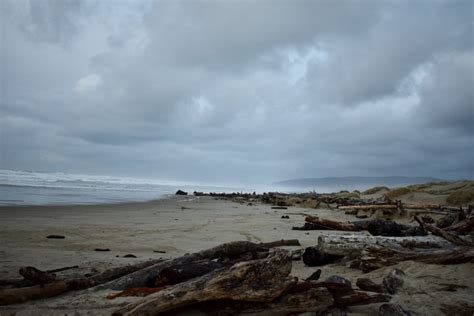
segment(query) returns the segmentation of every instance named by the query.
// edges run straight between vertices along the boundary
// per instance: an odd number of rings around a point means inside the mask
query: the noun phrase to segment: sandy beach
[[[79,268],[66,271],[60,275],[71,276],[94,272],[150,259],[171,258],[209,248],[227,242],[241,240],[256,242],[266,242],[284,239],[298,239],[303,247],[314,246],[317,242],[317,237],[322,234],[354,234],[349,232],[327,231],[295,231],[291,227],[301,225],[304,213],[344,221],[353,220],[353,216],[346,215],[343,211],[292,207],[280,210],[271,209],[271,205],[256,203],[240,203],[208,197],[180,196],[171,196],[164,199],[143,203],[77,206],[42,206],[0,207],[0,279],[18,279],[18,269],[23,266],[33,266],[42,270],[78,265]],[[444,304],[472,304],[474,293],[473,285],[474,263],[455,265],[434,265],[405,261],[395,266],[379,269],[364,275],[378,282],[395,267],[403,270],[407,275],[405,286],[393,297],[391,302],[400,304],[415,315],[444,315],[440,308]],[[1,307],[0,315],[107,315],[124,304],[138,299],[133,297],[105,300],[106,292],[86,292],[70,292],[54,298]],[[363,272],[347,267],[347,263],[337,263],[321,267],[322,271],[321,280],[333,275],[340,275],[354,282]],[[312,274],[317,268],[306,267],[302,261],[293,261],[292,275],[303,279]],[[348,314],[377,314],[379,303],[366,306],[347,308]],[[65,239],[46,239],[51,234],[64,235]],[[461,285],[457,289],[449,291],[445,289],[448,284]],[[95,248],[107,248],[111,251],[99,252]],[[133,254],[137,258],[123,258],[128,254]],[[282,219],[281,215],[288,215],[290,219]]]
[[[85,316],[202,315],[206,316],[268,315],[342,316],[351,315],[399,316],[422,315],[474,316],[474,0],[364,1],[297,0],[221,1],[121,0],[0,0],[0,316]]]

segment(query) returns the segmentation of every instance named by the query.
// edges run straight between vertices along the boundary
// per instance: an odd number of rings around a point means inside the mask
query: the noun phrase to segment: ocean
[[[0,169],[0,205],[58,205],[115,203],[147,201],[162,198],[174,193],[179,189],[192,193],[193,191],[216,192],[224,192],[251,191],[251,189],[206,185],[200,185],[191,183],[122,177],[103,176],[61,173],[52,173],[32,172]]]

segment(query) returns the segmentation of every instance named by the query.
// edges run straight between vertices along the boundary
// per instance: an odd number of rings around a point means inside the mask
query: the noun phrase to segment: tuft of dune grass
[[[375,186],[377,187],[370,188],[363,192],[363,194],[368,195],[374,194],[383,190],[388,191],[389,191],[389,188],[384,186]]]
[[[394,198],[399,197],[401,196],[409,193],[413,191],[407,187],[401,187],[399,188],[393,189],[387,192],[386,195],[390,198]]]
[[[423,190],[431,188],[435,185],[438,184],[433,182],[428,182],[428,183],[413,185],[409,186],[413,189],[416,190]]]
[[[456,191],[450,194],[446,199],[447,203],[454,205],[460,205],[467,204],[474,201],[474,189],[467,189],[469,190],[464,190]]]
[[[345,198],[360,198],[359,193],[358,193],[355,191],[351,192],[347,191],[342,191],[336,194],[338,197]]]

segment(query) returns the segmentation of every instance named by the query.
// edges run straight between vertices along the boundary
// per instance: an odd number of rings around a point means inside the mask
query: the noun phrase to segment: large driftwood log
[[[474,228],[474,217],[470,217],[450,226],[446,228],[447,230],[455,232],[459,234],[465,234],[472,231]]]
[[[384,237],[368,236],[352,234],[353,235],[331,235],[319,236],[316,248],[322,252],[327,254],[343,256],[358,256],[362,250],[375,245],[383,246],[389,248],[400,249],[402,250],[408,248],[442,248],[449,247],[452,245],[441,238],[434,236],[429,236],[421,237],[417,236],[397,237]]]
[[[328,281],[329,279],[323,282],[300,282],[291,290],[299,289],[299,291],[303,291],[314,288],[326,288],[330,292],[334,299],[334,306],[343,306],[362,305],[382,302],[386,302],[390,300],[390,296],[385,294],[375,293],[370,293],[363,291],[358,291],[353,289],[349,281],[338,276],[333,276],[333,281]]]
[[[312,230],[327,230],[328,228],[322,226],[315,223],[307,222],[305,222],[303,226],[293,226],[292,229],[293,230],[309,231]]]
[[[347,222],[340,222],[327,219],[325,219],[315,216],[305,216],[305,221],[319,226],[323,229],[331,229],[345,231],[355,231],[359,230],[357,226],[355,224]]]
[[[402,203],[402,208],[415,209],[440,209],[442,205],[438,204],[416,204]]]
[[[386,302],[390,300],[390,296],[384,294],[374,293],[362,291],[354,291],[351,293],[349,293],[335,297],[336,304],[342,306],[366,305],[375,303]]]
[[[403,203],[398,205],[396,204],[381,204],[359,205],[353,205],[339,206],[338,208],[342,210],[353,209],[361,210],[384,209],[396,209],[400,208],[415,209],[439,209],[442,207],[438,204],[405,204]]]
[[[345,210],[352,210],[350,209],[363,210],[382,209],[396,209],[398,208],[396,204],[373,204],[369,205],[355,205],[339,206],[338,209]]]
[[[431,248],[436,248],[451,247],[452,245],[441,238],[435,236],[419,237],[379,237],[359,235],[354,234],[352,235],[335,235],[319,236],[317,246],[313,247],[307,247],[303,255],[303,260],[306,265],[311,266],[319,266],[331,263],[343,257],[355,258],[360,254],[362,250],[375,245],[379,245],[395,249]]]
[[[94,289],[101,290],[101,289],[124,290],[128,288],[153,286],[156,279],[163,269],[169,268],[176,265],[185,264],[195,261],[209,259],[228,259],[233,260],[247,253],[267,252],[272,247],[276,245],[280,246],[288,244],[291,245],[295,244],[295,240],[286,241],[285,240],[276,242],[258,244],[246,241],[239,241],[227,243],[205,250],[173,259],[165,261],[133,273],[127,275],[114,281],[103,284]]]
[[[76,279],[57,281],[43,285],[39,285],[12,289],[8,289],[0,290],[0,305],[6,305],[24,302],[30,300],[45,298],[55,296],[63,293],[69,290],[83,289],[121,277],[126,274],[151,266],[162,260],[151,260],[132,265],[110,269],[93,276]]]
[[[301,246],[301,245],[298,239],[291,239],[287,240],[282,240],[271,242],[261,243],[259,244],[267,248],[279,247],[286,246]]]
[[[65,292],[69,289],[68,282],[60,281],[47,284],[34,286],[25,288],[19,288],[0,290],[0,305],[7,305],[24,302],[26,301],[51,297],[61,294]]]
[[[429,231],[435,235],[439,236],[449,241],[454,244],[461,246],[474,246],[474,244],[471,242],[461,238],[454,234],[446,230],[444,230],[434,226],[427,223],[423,223],[416,215],[415,218],[417,222],[418,222],[423,229]]]
[[[323,230],[327,229],[345,231],[354,231],[367,230],[371,234],[375,236],[392,236],[396,237],[403,236],[422,236],[427,234],[423,230],[417,227],[402,225],[392,221],[382,220],[377,219],[365,221],[347,222],[341,222],[322,218],[315,216],[306,216],[305,218],[306,224],[302,227],[293,227],[294,230]]]
[[[400,262],[410,260],[433,264],[456,264],[470,262],[474,262],[474,248],[470,247],[459,247],[450,249],[446,249],[423,251],[404,251],[396,249],[391,249],[381,246],[372,246],[363,250],[359,258],[352,262],[351,267],[360,269],[365,272],[368,272],[382,267],[396,264]]]
[[[247,253],[257,254],[261,251],[267,252],[270,247],[278,246],[293,245],[299,244],[297,240],[283,240],[265,244],[257,244],[249,242],[234,242],[222,245],[187,256],[163,262],[162,260],[152,260],[132,265],[110,269],[94,276],[75,279],[65,281],[66,286],[63,286],[63,281],[58,281],[50,283],[46,287],[37,286],[33,286],[16,289],[10,289],[0,290],[0,302],[6,302],[3,304],[12,304],[34,299],[48,297],[60,294],[69,290],[75,290],[96,287],[93,289],[114,289],[123,290],[127,288],[135,287],[154,286],[156,279],[164,269],[169,268],[175,265],[184,264],[208,258],[212,259],[217,258],[225,258],[234,259],[240,255]]]
[[[424,236],[428,234],[421,228],[419,227],[408,226],[396,223],[395,221],[376,219],[369,222],[367,228],[368,232],[372,235],[377,236],[396,237],[409,236]]]
[[[138,302],[130,304],[119,310],[113,315],[153,315],[180,307],[200,302],[228,299],[228,300],[247,301],[270,302],[279,297],[296,283],[296,279],[289,276],[291,269],[291,258],[288,251],[282,250],[277,250],[264,259],[237,263],[229,269],[216,270],[212,272],[195,279],[169,287],[157,293],[150,295]]]
[[[177,265],[167,268],[163,269],[157,277],[153,286],[158,287],[177,284],[208,273],[221,268],[225,267],[225,264],[221,262],[216,262],[212,260],[204,260],[183,264]]]
[[[137,272],[164,261],[161,258],[156,260],[151,260],[132,265],[128,265],[126,266],[113,268],[106,270],[101,273],[94,275],[90,277],[68,280],[68,282],[70,285],[71,289],[81,289],[88,288],[114,280],[135,272]]]
[[[303,292],[296,293],[290,292],[282,296],[271,302],[249,302],[222,300],[220,301],[206,302],[202,304],[198,304],[195,308],[204,312],[209,315],[218,316],[222,316],[260,313],[264,312],[269,315],[278,314],[297,314],[307,312],[321,312],[326,310],[333,305],[334,301],[333,297],[327,289],[323,288],[314,288]]]

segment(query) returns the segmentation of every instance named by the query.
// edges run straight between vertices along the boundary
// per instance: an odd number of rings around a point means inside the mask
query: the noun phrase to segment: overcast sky
[[[268,183],[289,178],[358,175],[379,176],[390,175],[431,176],[445,178],[474,178],[474,57],[473,50],[474,10],[472,1],[388,1],[277,0],[195,1],[1,0],[1,118],[0,168],[143,177],[225,183]]]

